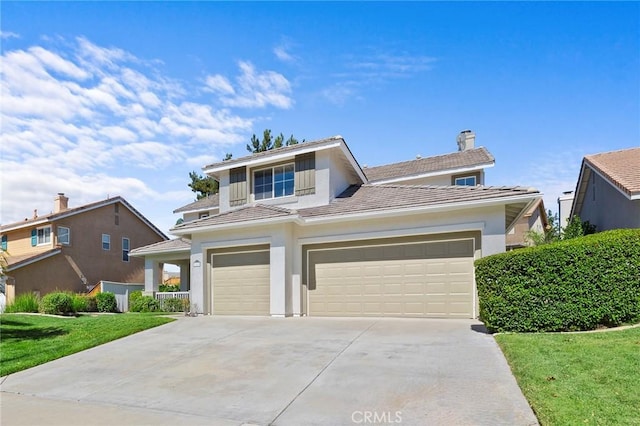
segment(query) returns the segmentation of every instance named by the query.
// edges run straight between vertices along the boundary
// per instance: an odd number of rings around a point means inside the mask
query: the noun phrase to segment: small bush
[[[476,261],[476,277],[480,309],[480,318],[491,332],[515,331],[523,332],[589,330],[603,326],[610,327],[640,319],[640,229],[608,231],[551,244],[494,255]]]
[[[165,312],[185,312],[185,303],[188,308],[189,300],[187,299],[172,298],[162,299],[161,304],[161,310]]]
[[[96,297],[83,294],[72,294],[74,311],[77,312],[97,312],[97,304]]]
[[[5,313],[35,313],[39,312],[40,298],[36,294],[32,293],[27,293],[16,296],[13,302],[5,307]]]
[[[104,292],[96,294],[97,308],[98,312],[117,312],[117,304],[114,293],[108,292]]]
[[[95,296],[91,296],[87,295],[86,297],[85,295],[86,303],[87,303],[86,312],[98,312],[97,301],[97,297]]]
[[[155,312],[160,310],[160,302],[153,297],[149,296],[142,296],[136,297],[132,303],[130,304],[129,309],[132,312]]]
[[[179,292],[180,290],[180,284],[168,285],[164,284],[160,284],[159,287],[159,291],[162,292]]]
[[[134,291],[129,294],[129,306],[132,306],[136,301],[142,297],[142,291],[138,290],[139,291]]]
[[[64,292],[56,292],[48,294],[43,297],[40,303],[40,312],[47,314],[60,315],[67,315],[75,313],[74,306],[74,299],[72,295]]]
[[[87,301],[85,296],[78,294],[73,294],[72,297],[72,305],[75,312],[88,312],[87,309]]]

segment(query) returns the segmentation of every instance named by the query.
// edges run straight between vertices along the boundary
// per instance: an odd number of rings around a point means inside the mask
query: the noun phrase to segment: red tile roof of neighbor
[[[613,184],[630,196],[640,194],[640,147],[602,153],[585,156],[584,161],[608,179]]]

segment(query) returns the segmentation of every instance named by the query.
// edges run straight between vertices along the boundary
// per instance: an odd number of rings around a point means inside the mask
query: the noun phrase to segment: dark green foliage
[[[194,171],[189,173],[191,181],[188,185],[191,189],[191,190],[197,194],[197,201],[208,196],[218,193],[219,189],[219,183],[213,178],[209,176],[203,177]]]
[[[40,302],[40,298],[36,294],[32,293],[27,293],[16,296],[13,302],[5,307],[5,313],[37,313],[39,310]]]
[[[104,292],[96,294],[97,308],[98,312],[117,312],[117,304],[114,293],[108,292]]]
[[[60,315],[67,315],[75,313],[74,306],[74,298],[71,294],[62,292],[56,292],[48,294],[43,297],[40,303],[40,312],[47,314]]]
[[[614,326],[640,319],[640,229],[610,231],[549,244],[490,256],[476,261],[476,278],[480,308],[480,318],[491,332],[515,331],[522,332],[588,330],[604,326]]]
[[[156,312],[160,310],[160,304],[158,300],[151,296],[144,296],[140,295],[130,299],[129,311],[134,312]],[[130,295],[133,296],[133,293]]]
[[[86,300],[87,305],[86,310],[87,308],[86,312],[98,312],[97,301],[97,300],[96,296],[84,296]]]
[[[264,129],[262,139],[259,138],[253,133],[250,143],[246,145],[247,151],[251,153],[258,153],[286,146],[295,145],[300,142],[292,135],[286,140],[284,139],[284,135],[281,133],[273,139],[270,129]],[[302,142],[305,142],[304,138]]]

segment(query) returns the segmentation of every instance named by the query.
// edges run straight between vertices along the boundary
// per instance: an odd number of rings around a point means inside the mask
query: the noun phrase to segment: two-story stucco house
[[[494,165],[494,159],[485,148],[474,148],[474,133],[464,132],[458,136],[459,152],[370,168],[361,167],[341,136],[281,148],[209,165],[202,170],[220,182],[218,213],[177,225],[171,231],[178,239],[138,249],[132,255],[145,257],[147,269],[145,291],[152,292],[158,289],[157,265],[170,259],[183,265],[183,277],[188,276],[192,304],[198,312],[215,315],[344,316],[477,317],[477,302],[474,274],[474,259],[505,250],[505,235],[521,216],[541,198],[541,194],[533,188],[484,186],[484,169]]]
[[[609,152],[587,155],[583,159],[571,210],[571,216],[579,216],[582,221],[589,221],[599,231],[622,228],[640,228],[640,147]]]
[[[8,254],[8,261],[6,289],[8,303],[16,295],[33,292],[43,295],[56,290],[66,290],[76,292],[85,292],[101,280],[140,283],[144,281],[144,263],[142,259],[130,257],[129,252],[133,247],[147,245],[166,240],[166,236],[125,200],[121,197],[114,197],[69,209],[67,196],[61,193],[55,196],[53,212],[41,216],[36,213],[23,221],[0,226],[1,246]]]

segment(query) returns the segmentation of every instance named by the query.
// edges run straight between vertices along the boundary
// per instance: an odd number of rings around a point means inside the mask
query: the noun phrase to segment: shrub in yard
[[[77,312],[97,312],[97,301],[95,296],[91,296],[83,294],[72,294],[74,311]]]
[[[136,298],[129,306],[129,310],[133,312],[155,312],[160,310],[160,302],[153,297],[149,296],[144,296],[140,295],[142,296]]]
[[[86,300],[87,305],[86,310],[87,308],[86,312],[98,312],[97,302],[97,298],[96,296],[92,296],[86,295],[88,296],[84,296]]]
[[[522,332],[588,330],[604,326],[614,326],[640,319],[640,229],[609,231],[556,243],[494,255],[476,261],[476,279],[480,309],[480,318],[491,332],[515,331]]]
[[[114,293],[108,292],[103,292],[96,295],[97,306],[98,312],[117,312],[117,304]]]
[[[72,305],[75,312],[88,312],[87,307],[87,301],[86,297],[80,294],[72,294]]]
[[[48,294],[43,297],[40,303],[40,312],[47,314],[60,315],[67,315],[75,313],[73,300],[73,296],[71,294],[63,292],[56,292]]]
[[[159,287],[159,291],[162,292],[179,292],[180,290],[180,285],[178,284],[170,284],[172,285],[166,284],[160,284]]]
[[[36,294],[32,293],[27,293],[16,296],[13,302],[5,307],[5,313],[19,313],[23,312],[28,313],[37,313],[39,310],[40,302],[40,298]]]
[[[161,310],[165,312],[185,312],[185,301],[188,305],[188,299],[171,298],[167,298],[162,300],[160,304],[161,306]]]

